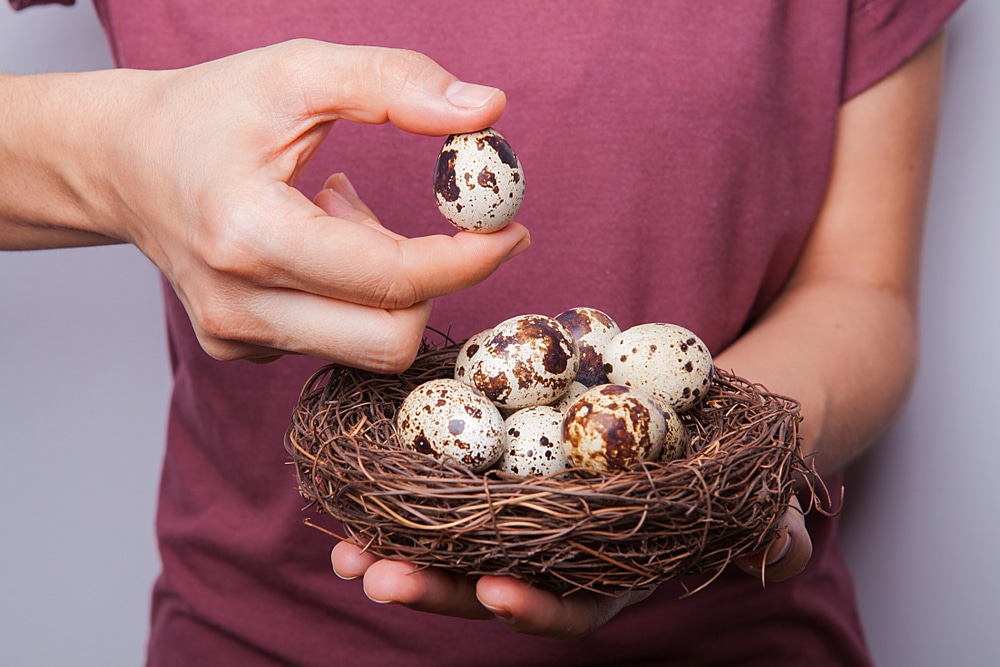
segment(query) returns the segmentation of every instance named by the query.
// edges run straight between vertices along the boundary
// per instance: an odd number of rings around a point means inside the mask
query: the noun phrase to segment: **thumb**
[[[295,77],[309,116],[323,120],[343,119],[365,123],[391,122],[403,130],[419,134],[436,135],[475,131],[492,125],[505,109],[505,96],[499,89],[460,81],[427,56],[413,51],[367,46],[344,46],[309,40],[295,40],[281,45],[293,66],[291,74]]]

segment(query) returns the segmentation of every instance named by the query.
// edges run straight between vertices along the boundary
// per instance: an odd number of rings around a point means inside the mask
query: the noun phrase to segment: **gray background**
[[[158,566],[152,524],[169,382],[157,273],[134,248],[110,248],[0,254],[0,666],[141,664],[147,630],[147,599]],[[996,634],[1000,544],[996,523],[1000,497],[993,487],[1000,464],[994,393],[1000,368],[998,303],[1000,230],[1000,128],[1000,42],[1000,1],[971,0],[954,19],[941,137],[929,215],[924,276],[922,370],[911,402],[890,437],[849,471],[844,519],[844,549],[855,573],[862,616],[878,664],[888,667],[1000,665]],[[0,2],[0,71],[20,73],[109,67],[108,49],[90,3],[71,8],[36,8],[16,15]]]

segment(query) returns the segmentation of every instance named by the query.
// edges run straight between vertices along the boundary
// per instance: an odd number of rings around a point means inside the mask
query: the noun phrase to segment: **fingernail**
[[[446,90],[446,99],[455,106],[467,109],[475,109],[485,106],[492,98],[500,93],[499,89],[475,84],[471,84],[459,81],[453,81]]]
[[[772,559],[768,559],[768,565],[772,565],[778,562],[788,554],[792,543],[791,533],[785,532],[785,540],[778,554]]]
[[[334,180],[334,187],[330,188],[343,194],[357,199],[358,195],[353,185],[345,174],[339,172]]]
[[[389,600],[381,600],[374,597],[368,592],[366,586],[363,591],[370,601],[379,604],[388,604],[392,602]]]
[[[496,607],[484,604],[480,600],[480,602],[484,607],[498,618],[502,620],[507,620],[513,618],[513,615],[511,611],[507,609],[499,607]]]
[[[326,191],[338,201],[349,207],[353,207],[353,203],[341,192],[334,188],[327,187]]]
[[[342,580],[346,581],[350,581],[359,578],[356,576],[347,576],[343,575],[337,571],[336,567],[334,565],[333,570],[336,576]]]
[[[525,236],[513,247],[503,259],[502,261],[505,262],[519,255],[531,245],[530,236]]]

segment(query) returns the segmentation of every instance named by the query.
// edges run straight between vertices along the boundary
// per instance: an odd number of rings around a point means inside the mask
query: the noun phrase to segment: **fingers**
[[[793,495],[788,509],[780,521],[778,535],[767,548],[760,552],[737,558],[735,564],[748,573],[769,582],[781,582],[798,574],[807,566],[812,554],[812,543],[806,527],[804,515],[797,497]]]
[[[333,548],[331,559],[335,573],[342,579],[354,579],[362,577],[366,595],[374,602],[386,604],[400,604],[419,611],[472,619],[486,619],[494,617],[475,598],[475,583],[473,579],[448,573],[438,569],[420,569],[409,563],[401,561],[382,560],[350,543],[342,542]]]
[[[205,238],[200,249],[208,264],[219,273],[237,276],[262,286],[297,290],[377,308],[401,308],[470,287],[486,279],[502,263],[516,256],[530,245],[530,234],[521,224],[512,223],[502,230],[488,235],[463,232],[450,236],[442,234],[407,239],[382,227],[362,201],[346,192],[344,182],[336,181],[336,187],[322,190],[315,205],[294,191],[287,193],[288,201],[270,202],[258,199],[253,207],[230,208],[221,214],[228,222],[215,228],[215,236]]]
[[[366,370],[382,373],[398,373],[408,367],[416,357],[433,302],[425,301],[403,309],[378,309],[292,290],[259,289],[239,286],[240,293],[200,289],[195,300],[188,299],[185,292],[178,290],[200,344],[209,355],[220,360],[248,359],[270,361],[278,351],[304,354]]]
[[[343,541],[337,544],[331,552],[331,561],[335,574],[342,579],[351,580],[362,577],[367,569],[379,559],[369,552],[362,551],[359,547],[349,542]]]
[[[586,593],[578,593],[567,596],[559,596],[531,586],[524,582],[510,577],[482,577],[478,582],[476,590],[478,598],[482,605],[514,631],[555,639],[567,639],[581,637],[599,628],[626,607],[641,601],[650,595],[654,589],[643,589],[615,598]]]
[[[471,619],[490,619],[493,615],[480,604],[475,595],[475,580],[469,577],[453,574],[437,568],[420,569],[409,563],[401,561],[381,560],[369,567],[364,576],[364,587],[366,595],[375,602],[400,604],[418,611]]]
[[[652,589],[644,589],[616,598],[580,593],[567,596],[558,596],[511,577],[488,576],[478,579],[452,574],[435,568],[419,569],[412,564],[400,561],[381,560],[344,541],[334,548],[331,557],[335,573],[344,580],[363,577],[365,594],[375,602],[400,604],[415,610],[472,619],[498,618],[514,631],[556,639],[580,637],[600,627],[625,607],[643,600],[652,593]]]
[[[492,124],[499,118],[505,108],[505,95],[497,89],[459,81],[427,56],[411,51],[373,47],[341,46],[306,40],[295,40],[273,48],[283,49],[282,68],[276,75],[293,78],[302,92],[306,113],[317,118],[333,119],[338,118],[367,123],[391,122],[404,130],[421,134],[438,135],[479,130]]]

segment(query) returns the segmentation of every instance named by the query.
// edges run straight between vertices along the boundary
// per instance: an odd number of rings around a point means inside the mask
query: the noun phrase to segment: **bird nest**
[[[340,539],[347,539],[378,556],[473,575],[511,575],[560,594],[584,590],[612,596],[684,575],[703,574],[705,586],[737,556],[759,551],[778,535],[778,524],[798,488],[806,494],[805,511],[816,508],[820,479],[798,448],[799,404],[720,369],[704,402],[681,417],[690,436],[686,457],[664,463],[646,461],[629,470],[611,474],[577,469],[565,476],[522,478],[495,471],[475,474],[457,461],[438,459],[397,445],[394,421],[396,411],[410,391],[427,380],[452,376],[458,345],[425,348],[411,368],[399,375],[380,375],[331,364],[319,370],[305,384],[285,439],[303,498],[342,524],[346,537],[306,522]]]

